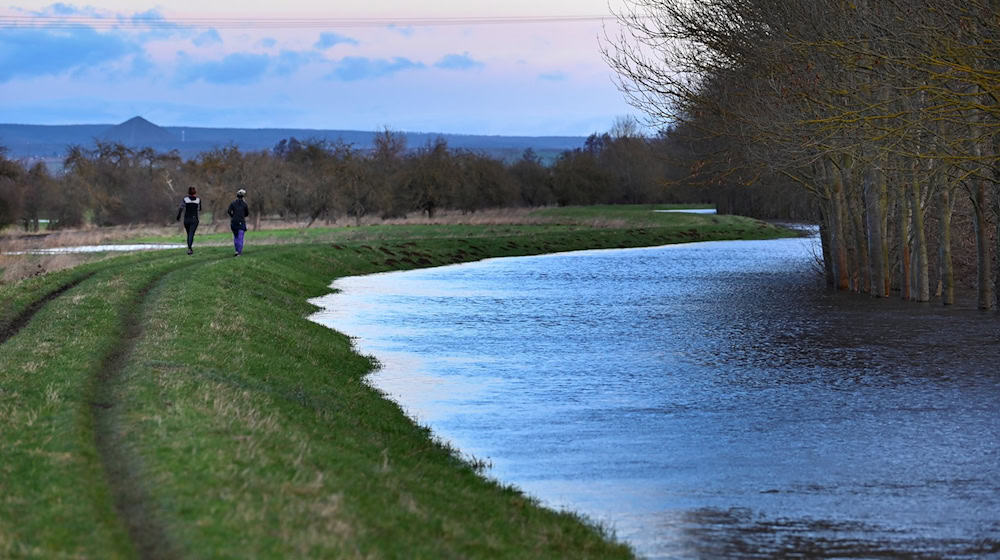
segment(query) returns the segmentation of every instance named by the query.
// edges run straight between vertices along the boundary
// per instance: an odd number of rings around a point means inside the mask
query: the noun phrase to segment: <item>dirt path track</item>
[[[150,292],[169,274],[169,270],[143,285],[131,300],[125,303],[121,311],[121,337],[115,347],[107,354],[95,379],[94,400],[91,407],[94,420],[95,443],[120,520],[127,531],[139,558],[154,560],[181,558],[177,548],[171,541],[164,525],[158,515],[143,479],[140,461],[128,448],[121,423],[124,407],[118,396],[126,367],[139,339],[145,334],[143,318]]]
[[[48,303],[93,276],[93,272],[84,276],[62,285],[31,304],[11,321],[8,325],[0,326],[0,344],[2,344],[15,335],[29,322],[34,315]]]
[[[120,312],[121,333],[118,342],[105,357],[94,379],[94,401],[90,404],[94,422],[95,445],[103,467],[107,484],[112,494],[119,517],[128,533],[139,558],[153,560],[166,560],[184,557],[179,547],[171,540],[165,524],[151,495],[144,477],[141,458],[131,450],[126,439],[125,412],[127,408],[121,400],[122,388],[127,381],[125,373],[138,342],[147,334],[145,327],[148,310],[156,288],[174,274],[212,261],[196,260],[163,269],[139,288],[133,297],[123,303]]]

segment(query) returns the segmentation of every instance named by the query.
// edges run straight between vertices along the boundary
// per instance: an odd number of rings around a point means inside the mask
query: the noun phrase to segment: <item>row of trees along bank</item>
[[[50,228],[76,227],[88,224],[100,226],[162,222],[168,220],[189,186],[196,186],[208,219],[223,215],[237,187],[248,189],[253,220],[269,216],[300,220],[332,220],[339,216],[395,218],[418,211],[432,218],[441,208],[473,213],[484,208],[631,203],[711,202],[705,193],[679,185],[669,188],[667,179],[685,177],[687,173],[661,154],[671,150],[674,142],[666,135],[643,137],[633,120],[621,119],[609,133],[591,135],[582,148],[565,152],[548,164],[528,149],[518,161],[504,162],[474,152],[449,149],[443,139],[409,150],[404,135],[387,130],[377,134],[373,149],[359,150],[347,144],[286,139],[267,152],[243,152],[232,146],[209,151],[187,162],[174,153],[158,153],[150,149],[133,149],[120,144],[97,142],[93,150],[77,146],[68,149],[61,172],[53,176],[41,162],[29,165],[0,156],[0,229],[13,223],[37,232],[40,220],[48,220]]]
[[[704,181],[752,186],[762,177],[777,177],[814,198],[820,211],[825,280],[833,287],[885,297],[896,289],[906,298],[925,302],[937,293],[945,304],[954,302],[956,271],[965,242],[972,246],[978,307],[995,307],[1000,284],[994,261],[1000,241],[1000,30],[1000,3],[994,0],[811,0],[803,3],[784,0],[628,0],[619,16],[622,32],[605,40],[605,56],[618,72],[622,91],[657,124],[691,140],[696,162],[691,171]]]

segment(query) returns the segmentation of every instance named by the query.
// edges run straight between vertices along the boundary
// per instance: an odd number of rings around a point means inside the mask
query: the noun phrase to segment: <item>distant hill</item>
[[[342,141],[360,149],[371,149],[376,132],[365,131],[306,129],[255,129],[187,127],[162,127],[138,116],[116,125],[50,125],[0,124],[0,145],[7,148],[9,157],[17,159],[39,159],[53,161],[64,157],[69,146],[78,145],[92,149],[98,140],[122,143],[133,148],[149,147],[161,152],[176,150],[187,160],[201,153],[233,144],[243,151],[270,150],[283,139]],[[583,146],[585,138],[572,136],[496,136],[405,132],[408,149],[417,149],[442,136],[451,148],[475,151],[509,161],[520,157],[525,149],[531,148],[543,159],[552,160],[562,152]]]
[[[100,135],[103,140],[120,143],[132,147],[142,147],[158,145],[167,145],[178,142],[179,138],[167,130],[152,123],[140,116],[136,116],[118,125],[110,127]]]

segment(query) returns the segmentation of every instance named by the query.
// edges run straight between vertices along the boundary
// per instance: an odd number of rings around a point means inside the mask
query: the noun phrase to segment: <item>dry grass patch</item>
[[[121,226],[99,227],[59,230],[41,233],[24,233],[8,232],[0,236],[0,250],[4,251],[42,249],[48,248],[111,244],[141,237],[171,235],[184,230],[175,226],[162,226],[143,225],[139,226]]]
[[[41,255],[18,255],[0,254],[0,284],[12,284],[24,279],[71,268],[87,262],[92,262],[108,258],[103,255],[71,254]]]

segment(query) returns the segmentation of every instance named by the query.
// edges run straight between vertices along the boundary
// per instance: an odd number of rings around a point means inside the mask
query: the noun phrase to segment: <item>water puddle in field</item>
[[[46,255],[65,254],[84,253],[117,252],[174,249],[182,249],[187,247],[183,244],[117,244],[113,245],[97,245],[64,247],[42,248],[19,251],[5,252],[2,254],[15,255]]]

